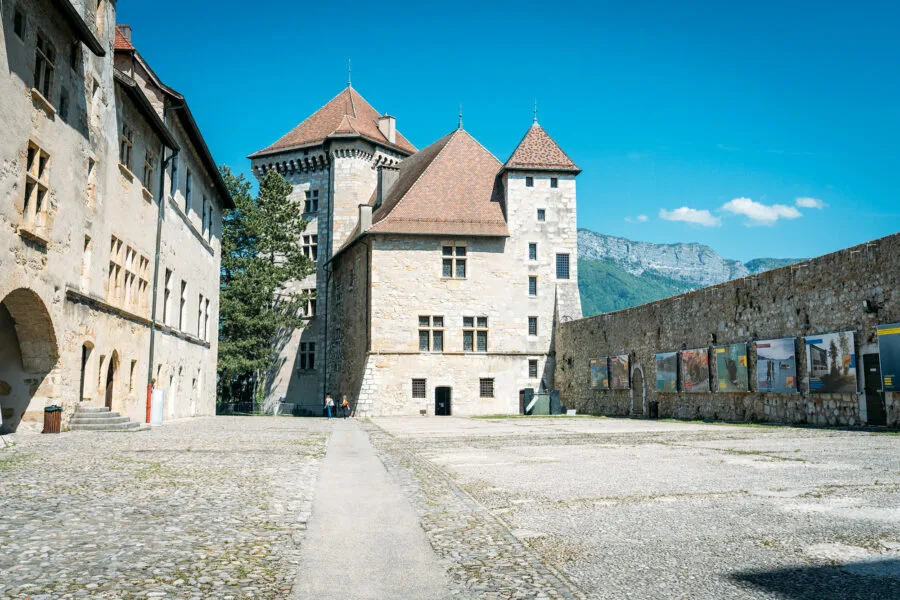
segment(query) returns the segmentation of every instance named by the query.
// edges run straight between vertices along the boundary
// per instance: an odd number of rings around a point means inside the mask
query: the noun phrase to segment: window
[[[120,141],[120,155],[119,157],[120,163],[128,169],[131,170],[131,163],[133,144],[133,132],[127,124],[123,123]]]
[[[153,154],[149,151],[145,151],[145,159],[143,164],[142,179],[142,184],[145,189],[152,194],[152,185],[153,165],[154,159]]]
[[[556,254],[556,277],[559,279],[569,279],[569,254]]]
[[[136,272],[136,258],[137,254],[134,248],[126,245],[124,268],[124,276],[123,307],[130,308],[135,304]]]
[[[538,377],[538,360],[532,359],[528,361],[528,377],[533,379]]]
[[[537,276],[528,276],[528,290],[529,296],[537,296]]]
[[[190,213],[189,212],[191,207],[192,193],[192,173],[190,169],[187,169],[186,177],[185,192],[185,204],[184,211],[186,215]]]
[[[318,235],[303,235],[302,238],[303,243],[302,246],[302,253],[313,262],[317,261],[318,254],[317,250],[318,242]]]
[[[533,187],[534,185],[534,181],[533,177],[529,176],[526,176],[525,181],[526,188],[527,187]]]
[[[480,352],[487,352],[488,321],[487,317],[463,317],[463,350],[467,352],[477,351]]]
[[[550,187],[553,188],[558,188],[558,179],[555,177],[551,177],[550,180]]]
[[[52,45],[44,38],[42,34],[38,33],[37,37],[35,67],[34,76],[34,88],[38,91],[49,101],[55,70],[56,53]]]
[[[202,331],[203,323],[203,318],[204,298],[202,294],[199,294],[198,303],[198,308],[197,331],[197,338],[203,339]]]
[[[25,36],[26,22],[25,14],[20,8],[16,8],[14,15],[14,32],[20,39],[24,40]]]
[[[309,288],[302,291],[307,297],[303,312],[305,317],[310,318],[316,316],[317,300],[317,292],[316,288]]]
[[[426,379],[412,379],[412,398],[426,398]]]
[[[137,360],[132,360],[130,365],[129,384],[129,391],[132,392],[134,391],[134,383],[135,375],[137,364]]]
[[[537,220],[540,222],[544,222],[546,219],[546,213],[545,209],[537,209]]]
[[[481,378],[479,381],[479,390],[481,398],[494,398],[494,378]]]
[[[178,328],[183,331],[186,324],[187,295],[187,283],[182,280],[181,283],[180,308],[179,315],[179,321]]]
[[[80,42],[75,41],[70,45],[70,49],[69,60],[71,69],[77,71],[80,64]]]
[[[22,225],[25,229],[38,230],[44,225],[49,187],[49,154],[44,151],[32,142],[29,142],[26,152],[26,164],[25,193],[23,207],[23,220]]]
[[[204,237],[206,236],[206,226],[207,220],[206,216],[207,212],[207,198],[205,194],[203,194],[202,197],[201,223],[201,232]]]
[[[68,120],[69,104],[69,100],[68,93],[65,89],[61,89],[60,93],[59,114],[61,118],[66,121]]]
[[[318,212],[319,191],[317,188],[312,190],[307,190],[305,194],[304,213],[314,213]]]
[[[204,319],[203,334],[202,339],[209,342],[209,329],[210,307],[210,298],[205,299],[204,314]]]
[[[528,253],[529,259],[530,260],[537,260],[537,243],[529,243]]]
[[[418,328],[419,350],[423,352],[431,351],[436,352],[443,352],[444,348],[443,340],[444,328],[444,320],[442,316],[418,316]]]
[[[442,247],[442,277],[447,278],[466,278],[467,272],[466,266],[467,258],[467,247],[463,245],[455,245],[453,246],[447,245]]]
[[[528,316],[528,336],[535,336],[538,334],[537,330],[537,326],[538,318],[535,316]]]
[[[107,300],[111,303],[115,304],[121,296],[123,285],[123,280],[124,246],[123,242],[113,235],[111,238],[111,246],[109,258],[109,267],[107,289]]]
[[[299,360],[300,364],[299,369],[304,371],[307,370],[313,370],[315,367],[315,342],[301,342],[300,345]]]
[[[162,306],[163,314],[163,323],[166,325],[170,325],[170,306],[173,278],[171,269],[166,269],[165,274],[164,292],[163,307]]]
[[[149,272],[149,259],[145,256],[141,255],[139,258],[138,271],[138,308],[145,310],[148,308]]]
[[[208,209],[208,220],[206,234],[207,232],[207,240],[210,241],[212,240],[213,232],[213,221],[214,209],[211,203]]]
[[[90,280],[90,267],[92,251],[92,240],[90,236],[85,236],[84,241],[82,263],[81,283],[82,291],[87,292],[89,288]]]

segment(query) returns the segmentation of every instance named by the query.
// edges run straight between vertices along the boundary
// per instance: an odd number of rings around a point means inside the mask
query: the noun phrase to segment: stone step
[[[122,416],[117,412],[88,412],[76,411],[71,418],[88,418],[97,419],[116,418]]]
[[[76,414],[70,421],[70,425],[107,424],[117,424],[126,423],[130,421],[129,417],[117,416],[104,417],[86,416],[88,415],[81,416]]]
[[[75,412],[77,413],[81,412],[88,413],[99,413],[110,412],[109,408],[104,406],[104,407],[89,406],[77,405]]]
[[[70,431],[137,431],[142,429],[141,425],[137,423],[128,421],[124,423],[96,424],[70,424]]]

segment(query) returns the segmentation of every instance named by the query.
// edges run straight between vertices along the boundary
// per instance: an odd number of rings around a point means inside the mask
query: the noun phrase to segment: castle
[[[525,389],[551,389],[554,377],[554,335],[558,322],[582,317],[577,276],[576,178],[580,170],[535,119],[509,159],[503,164],[460,126],[420,151],[398,131],[395,117],[378,112],[350,85],[274,144],[249,156],[257,178],[274,168],[288,180],[309,224],[300,244],[316,265],[315,275],[291,285],[314,296],[307,308],[307,326],[294,332],[281,349],[279,368],[268,378],[268,404],[290,403],[320,415],[324,394],[347,395],[357,415],[449,414],[467,415],[521,412]]]

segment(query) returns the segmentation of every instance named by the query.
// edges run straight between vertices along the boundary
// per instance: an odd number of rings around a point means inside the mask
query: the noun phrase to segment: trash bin
[[[42,433],[60,433],[61,423],[62,407],[57,405],[53,405],[45,408],[44,413],[44,424]]]
[[[650,401],[648,408],[648,417],[651,419],[659,419],[659,401]]]

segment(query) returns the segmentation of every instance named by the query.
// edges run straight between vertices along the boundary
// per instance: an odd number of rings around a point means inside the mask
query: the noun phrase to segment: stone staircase
[[[132,422],[128,417],[120,416],[118,412],[110,412],[109,408],[103,407],[78,406],[73,416],[69,422],[69,431],[138,431],[149,427],[143,427],[140,423]]]

